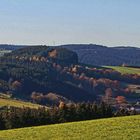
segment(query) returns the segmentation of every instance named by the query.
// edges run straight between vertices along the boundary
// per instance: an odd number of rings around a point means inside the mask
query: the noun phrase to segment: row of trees
[[[62,101],[59,106],[60,107],[53,107],[48,109],[44,108],[35,109],[27,108],[21,108],[9,107],[11,108],[5,107],[5,109],[0,111],[0,129],[7,129],[24,127],[33,126],[43,125],[59,123],[76,121],[87,120],[101,118],[111,117],[113,116],[113,112],[111,107],[102,103],[98,105],[94,103],[85,103],[73,104],[65,105]]]
[[[47,108],[30,109],[32,108],[21,108],[9,107],[11,108],[6,107],[2,110],[0,112],[0,129],[8,129],[25,127],[34,126],[44,125],[60,123],[76,121],[80,121],[87,120],[103,118],[111,117],[116,116],[120,116],[136,114],[136,112],[130,112],[125,109],[122,109],[115,112],[113,110],[110,106],[103,103],[103,102],[99,104],[93,103],[82,103],[65,105],[63,102],[60,102],[60,103],[59,107],[54,107],[46,109]]]

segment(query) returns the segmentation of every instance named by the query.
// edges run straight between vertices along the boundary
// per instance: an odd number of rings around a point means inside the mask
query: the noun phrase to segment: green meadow
[[[110,68],[115,70],[123,74],[136,74],[140,75],[140,68],[124,67],[120,66],[105,66],[106,68]]]
[[[139,140],[140,138],[140,115],[136,115],[138,116],[132,116],[113,118],[101,119],[97,120],[85,121],[68,123],[51,125],[46,126],[42,126],[25,128],[9,130],[0,131],[0,140]]]
[[[41,107],[41,105],[35,104],[28,102],[26,102],[18,100],[7,98],[0,98],[0,106],[7,106],[20,107],[25,107],[36,108]]]

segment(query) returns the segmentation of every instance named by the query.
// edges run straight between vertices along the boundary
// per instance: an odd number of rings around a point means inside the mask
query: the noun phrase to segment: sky
[[[83,44],[87,43],[100,44],[110,46],[133,46],[140,47],[140,0],[0,0],[0,44],[40,44],[49,45],[72,44]]]

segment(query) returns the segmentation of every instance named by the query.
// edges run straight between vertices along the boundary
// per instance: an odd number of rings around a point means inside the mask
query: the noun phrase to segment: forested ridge
[[[105,65],[112,66],[110,65],[115,66],[121,65],[123,64],[135,66],[140,66],[140,48],[134,47],[121,46],[119,47],[109,47],[101,45],[91,44],[70,44],[66,45],[58,46],[61,47],[67,48],[77,53],[79,58],[79,62],[87,64],[95,65],[100,66]]]
[[[134,74],[122,74],[118,72],[111,69],[99,67],[89,67],[85,65],[78,63],[78,57],[76,53],[65,48],[54,47],[42,46],[29,46],[24,48],[18,49],[9,53],[0,58],[0,83],[1,81],[0,90],[4,93],[9,94],[13,97],[27,100],[44,105],[48,104],[52,105],[55,104],[59,104],[60,101],[63,101],[67,103],[73,102],[92,101],[106,101],[111,100],[111,103],[116,104],[119,102],[121,102],[117,100],[123,99],[122,103],[123,102],[127,102],[130,98],[137,101],[139,94],[137,94],[128,87],[127,84],[121,84],[123,83],[136,84],[140,84],[140,75]]]
[[[101,45],[91,44],[68,44],[64,45],[56,46],[52,46],[50,47],[55,47],[66,48],[71,50],[77,53],[79,58],[79,62],[82,63],[94,65],[96,66],[100,65],[105,65],[112,66],[110,65],[116,66],[124,64],[134,66],[140,66],[140,49],[136,47],[121,46],[117,47],[109,47]],[[13,45],[1,44],[0,47],[0,49],[11,50],[16,50],[20,48],[24,48],[28,46],[26,45]],[[30,45],[29,47],[31,47]]]

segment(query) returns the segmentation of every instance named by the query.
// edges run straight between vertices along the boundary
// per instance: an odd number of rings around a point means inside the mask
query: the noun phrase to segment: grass
[[[51,125],[47,126],[43,126],[26,128],[2,131],[0,131],[0,140],[140,140],[140,115],[136,116],[131,116],[115,118],[101,119],[97,120],[87,121],[68,123]]]
[[[134,68],[128,67],[114,66],[105,66],[106,68],[110,68],[115,70],[123,74],[136,74],[140,75],[140,68]]]
[[[40,105],[31,103],[30,102],[26,102],[12,99],[9,98],[5,99],[7,98],[3,99],[5,98],[0,98],[0,106],[8,106],[21,107],[26,107],[35,108],[42,107]],[[1,139],[0,138],[0,140],[1,140]]]

